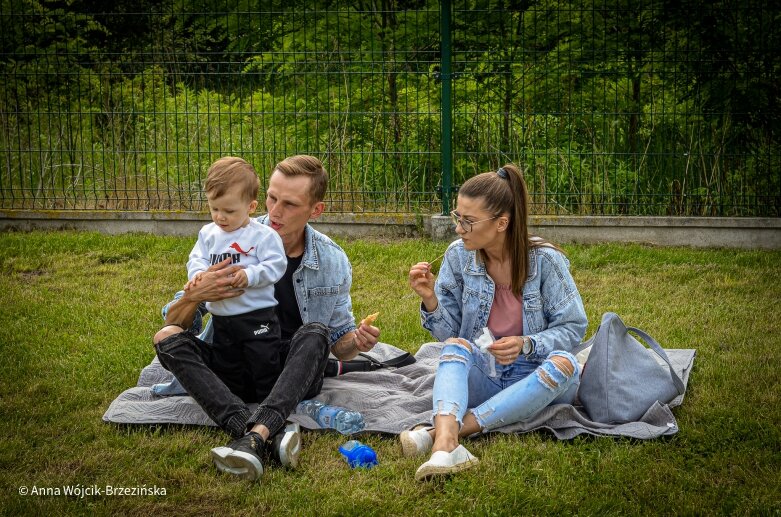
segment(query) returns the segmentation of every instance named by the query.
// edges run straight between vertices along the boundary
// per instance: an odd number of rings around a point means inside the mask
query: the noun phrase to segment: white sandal
[[[447,475],[462,471],[477,465],[480,461],[466,449],[463,445],[459,445],[457,448],[450,452],[440,451],[434,452],[429,460],[421,465],[417,470],[415,474],[415,480],[420,481],[428,480],[436,476]]]
[[[411,457],[425,454],[432,448],[433,440],[429,433],[432,427],[422,427],[409,431],[403,431],[400,436],[403,456],[407,457]]]

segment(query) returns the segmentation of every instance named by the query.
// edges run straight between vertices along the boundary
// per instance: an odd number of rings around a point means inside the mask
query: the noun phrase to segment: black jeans
[[[278,339],[273,348],[276,352],[276,358],[268,349],[253,358],[241,358],[239,364],[233,361],[239,358],[232,349],[227,355],[224,350],[201,340],[188,331],[167,337],[156,345],[157,355],[162,365],[174,374],[182,385],[212,420],[233,438],[240,438],[255,424],[265,424],[272,436],[284,427],[285,421],[300,401],[317,395],[322,388],[323,376],[329,353],[329,329],[320,323],[310,323],[301,327],[288,343]],[[254,381],[252,372],[262,372],[264,366],[269,366],[265,378]],[[247,402],[260,402],[254,413],[250,412]],[[256,360],[251,369],[246,366]],[[264,363],[271,357],[270,364]]]

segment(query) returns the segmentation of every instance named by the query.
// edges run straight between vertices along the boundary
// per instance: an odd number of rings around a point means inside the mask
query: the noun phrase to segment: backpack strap
[[[358,353],[362,359],[342,361],[335,359],[329,359],[324,374],[325,377],[334,377],[353,372],[360,372],[373,371],[384,368],[395,368],[405,366],[416,362],[415,357],[409,353],[405,353],[391,359],[384,361],[379,361],[370,355],[363,353]]]
[[[683,394],[686,389],[681,379],[676,372],[669,358],[664,350],[655,339],[643,331],[635,327],[627,327],[627,330],[633,332],[643,339],[650,347],[667,365],[673,382],[679,395]]]

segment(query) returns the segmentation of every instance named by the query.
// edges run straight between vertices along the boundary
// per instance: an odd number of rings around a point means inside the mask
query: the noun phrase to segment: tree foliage
[[[441,175],[440,3],[432,0],[269,1],[231,0],[122,0],[108,4],[94,0],[0,0],[2,135],[3,170],[0,176],[3,203],[42,199],[47,206],[199,207],[199,184],[208,163],[221,153],[243,154],[265,171],[286,154],[308,152],[325,158],[332,173],[332,198],[337,210],[437,210]],[[762,1],[655,0],[638,5],[627,0],[524,0],[462,0],[453,3],[453,97],[447,100],[453,112],[454,183],[510,160],[523,163],[539,211],[571,213],[612,213],[778,215],[781,196],[779,137],[779,77],[781,62],[781,10]]]

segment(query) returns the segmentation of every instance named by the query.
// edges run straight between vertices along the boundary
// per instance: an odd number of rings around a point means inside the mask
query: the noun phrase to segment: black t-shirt
[[[293,273],[297,270],[301,263],[303,255],[296,257],[287,257],[287,267],[284,275],[275,285],[275,297],[278,302],[277,311],[281,333],[282,340],[290,340],[294,334],[303,324],[300,312],[296,298],[293,285]]]

